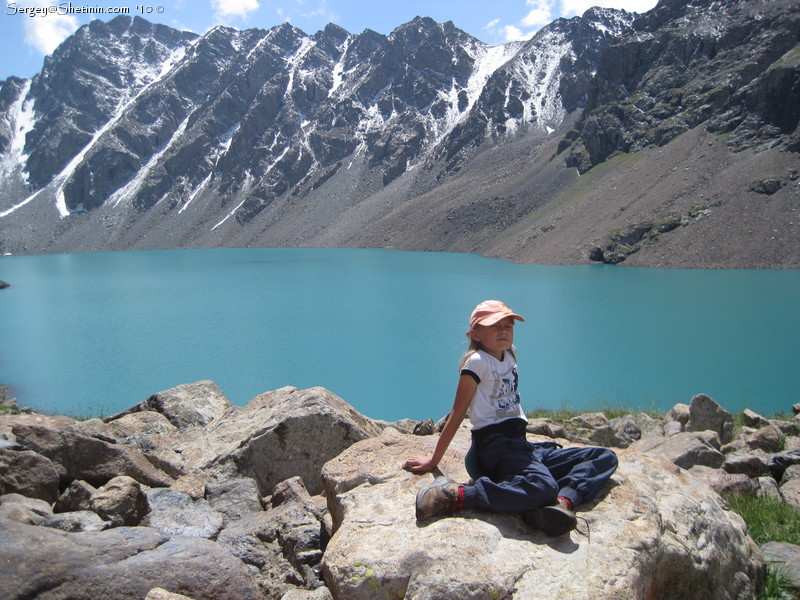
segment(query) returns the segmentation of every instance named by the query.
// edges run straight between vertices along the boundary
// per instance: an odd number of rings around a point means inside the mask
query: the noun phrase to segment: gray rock
[[[759,481],[743,473],[732,473],[719,469],[697,465],[688,470],[692,475],[700,479],[720,495],[729,495],[752,496],[756,495],[759,489]]]
[[[39,525],[56,529],[68,532],[78,532],[101,531],[106,529],[111,526],[111,522],[105,521],[97,514],[91,511],[76,511],[72,512],[65,512],[52,515],[44,519]]]
[[[216,483],[207,483],[206,488],[206,499],[212,508],[222,514],[226,521],[236,520],[248,514],[262,511],[261,500],[255,480],[251,478],[240,478]]]
[[[147,443],[151,438],[161,435],[171,435],[178,429],[164,415],[152,410],[127,414],[108,422],[106,426],[109,433],[123,443],[127,443],[133,445],[144,452],[153,448]],[[140,448],[139,444],[143,444]]]
[[[327,587],[321,587],[313,590],[299,590],[297,589],[286,592],[279,600],[334,600],[332,595]]]
[[[258,589],[246,567],[221,546],[203,538],[177,537],[167,541],[157,529],[142,527],[120,527],[98,532],[69,533],[53,529],[3,521],[0,527],[0,564],[15,565],[14,569],[3,569],[0,573],[0,597],[6,600],[21,600],[32,598],[55,600],[94,600],[100,598],[113,598],[117,600],[142,600],[152,588],[179,590],[190,597],[224,600],[262,600]]]
[[[322,555],[320,532],[320,523],[310,509],[299,502],[289,501],[261,513],[252,513],[228,525],[220,534],[217,541],[251,568],[265,598],[279,598],[286,592],[298,588],[315,588],[324,585],[318,570]]]
[[[127,526],[138,525],[148,510],[147,499],[140,483],[128,476],[117,476],[96,490],[92,495],[89,501],[92,511],[98,514],[103,519],[109,522],[114,526]]]
[[[159,529],[166,537],[185,536],[210,539],[215,538],[223,527],[224,523],[222,514],[213,509],[205,499],[194,500],[187,495],[170,489],[161,488],[145,490],[149,511],[141,521],[141,525]]]
[[[708,396],[704,394],[700,394],[693,397],[690,403],[689,410],[690,417],[685,429],[686,431],[697,432],[709,430],[714,431],[719,435],[722,444],[728,443],[732,440],[733,424],[733,418],[731,414],[725,410],[718,404]]]
[[[684,432],[684,426],[680,422],[676,421],[667,421],[664,428],[664,434],[667,438],[678,434]]]
[[[16,493],[10,493],[0,496],[0,517],[10,519],[22,523],[37,525],[41,523],[53,514],[50,504],[43,500],[26,496]]]
[[[800,588],[800,546],[786,542],[776,542],[772,541],[760,546],[767,564],[771,564],[790,580],[792,587],[797,589]]]
[[[776,453],[780,451],[783,444],[784,434],[776,427],[771,425],[767,425],[762,427],[755,432],[749,435],[745,440],[746,445],[750,448],[756,450],[760,450],[771,453]]]
[[[607,447],[627,448],[629,445],[642,438],[642,433],[632,415],[625,416],[613,419],[597,428],[589,435],[589,440],[595,444]]]
[[[800,509],[800,479],[793,479],[780,484],[780,492],[784,502]]]
[[[739,451],[726,455],[724,463],[721,467],[727,472],[744,474],[750,477],[758,477],[768,473],[769,456],[761,450],[754,450],[750,451]]]
[[[781,481],[785,470],[791,465],[800,464],[800,448],[787,450],[773,455],[769,461],[769,468],[773,476],[777,481]]]
[[[418,435],[432,435],[436,432],[435,429],[435,425],[432,419],[428,419],[420,422],[413,428],[413,434]]]
[[[77,478],[96,486],[102,485],[118,475],[127,475],[146,485],[153,486],[168,486],[174,481],[171,477],[156,467],[138,451],[132,448],[66,430],[62,431],[40,426],[15,425],[13,429],[14,434],[19,442],[51,460],[59,473],[63,484],[67,485]]]
[[[320,470],[323,464],[357,441],[379,434],[383,429],[360,414],[340,398],[323,388],[297,389],[292,386],[258,395],[241,410],[233,412],[202,429],[198,428],[186,430],[172,441],[179,448],[186,470],[207,472],[222,479],[249,477],[257,481],[260,495],[268,495],[280,481],[299,475],[313,495],[322,489]]]
[[[549,418],[540,418],[536,419],[529,419],[528,424],[525,431],[534,435],[546,436],[555,439],[559,438],[566,439],[567,436],[565,427],[557,423],[553,423]]]
[[[682,403],[677,403],[666,415],[667,421],[674,421],[680,423],[684,427],[688,424],[690,417],[690,409],[689,405]]]
[[[434,480],[432,475],[415,475],[400,468],[402,457],[429,454],[436,441],[386,430],[382,436],[359,442],[329,462],[323,468],[326,493],[337,530],[326,549],[322,563],[325,580],[334,598],[353,600],[395,597],[422,599],[505,598],[560,598],[601,600],[640,597],[642,589],[660,600],[693,598],[726,599],[754,597],[754,583],[763,572],[764,564],[758,548],[747,536],[745,524],[711,489],[694,477],[658,459],[652,459],[627,450],[619,450],[619,467],[609,484],[594,501],[578,507],[578,514],[587,520],[592,541],[577,532],[553,539],[531,529],[517,516],[470,511],[420,527],[415,520],[414,501],[418,489]],[[462,460],[469,445],[467,428],[460,429],[439,469],[459,482],[468,479]]]
[[[800,479],[800,464],[796,464],[788,466],[784,471],[781,481],[783,483],[795,479]]]
[[[148,593],[144,600],[194,600],[194,599],[184,595],[170,592],[161,588],[153,588]]]
[[[762,498],[773,498],[783,501],[778,484],[774,478],[768,476],[758,477],[757,481],[759,486],[755,496]]]
[[[232,406],[220,389],[212,381],[201,381],[190,384],[185,384],[156,394],[145,400],[145,405],[151,410],[162,413],[174,426],[180,429],[189,427],[206,425],[223,414]]]
[[[769,419],[769,425],[776,428],[785,436],[796,436],[800,433],[800,429],[796,420],[774,419]]]
[[[64,492],[63,492],[54,506],[54,512],[67,512],[89,510],[91,509],[91,498],[98,490],[82,480],[74,480]]]
[[[761,415],[755,412],[750,409],[745,409],[742,413],[744,423],[748,426],[757,428],[765,426],[770,424],[769,420]]]
[[[155,411],[165,416],[170,423],[179,429],[190,427],[206,425],[223,414],[230,409],[231,405],[224,393],[211,381],[206,380],[188,384],[183,384],[161,392],[156,393],[134,407],[105,419],[109,423],[138,412],[145,411]]]
[[[52,504],[58,498],[59,480],[59,475],[53,463],[46,457],[32,451],[20,451],[0,448],[0,494],[13,493],[19,493],[27,496],[44,500]]]
[[[632,444],[629,449],[651,456],[666,458],[668,460],[683,468],[688,469],[696,465],[718,468],[724,463],[725,457],[719,449],[719,439],[717,433],[710,431],[704,431],[698,433],[686,432],[663,438],[645,438]]]

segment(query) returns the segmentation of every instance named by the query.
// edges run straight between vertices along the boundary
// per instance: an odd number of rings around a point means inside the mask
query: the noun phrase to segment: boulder
[[[333,600],[333,597],[327,587],[323,587],[313,590],[291,590],[285,593],[279,600]]]
[[[0,598],[7,600],[22,600],[32,598],[46,598],[50,600],[95,600],[101,598],[112,598],[116,600],[141,600],[155,587],[179,592],[190,597],[220,600],[262,600],[257,587],[246,566],[218,544],[201,538],[175,537],[167,541],[157,529],[142,527],[120,527],[98,532],[69,533],[45,527],[39,527],[3,520],[0,524],[0,564],[4,565],[0,579]]]
[[[785,482],[780,485],[780,493],[783,500],[788,504],[793,506],[798,509],[800,509],[800,479],[794,479]]]
[[[13,428],[18,425],[33,425],[45,427],[50,429],[61,430],[66,427],[77,422],[75,419],[69,417],[57,415],[46,415],[35,413],[30,414],[8,415],[0,415],[0,438],[10,441],[15,441],[15,437],[13,433]]]
[[[112,479],[93,493],[89,500],[91,510],[114,526],[120,526],[125,525],[129,526],[138,525],[148,511],[147,499],[140,483],[128,476],[119,476]]]
[[[165,416],[170,423],[179,429],[206,425],[223,414],[230,409],[231,405],[224,393],[211,381],[206,380],[188,384],[183,384],[155,394],[134,407],[105,419],[108,423],[134,413],[144,411],[155,411]]]
[[[785,470],[790,466],[800,464],[800,448],[795,448],[797,449],[788,450],[772,455],[769,460],[769,468],[774,478],[778,481],[782,480]]]
[[[148,592],[144,600],[195,600],[187,596],[167,591],[162,588],[154,588]]]
[[[33,451],[19,451],[0,448],[0,494],[17,493],[33,498],[39,498],[52,504],[59,497],[59,475],[53,463],[45,457]]]
[[[784,471],[783,476],[780,482],[784,483],[793,479],[800,479],[800,464],[797,464],[788,466]]]
[[[53,511],[49,503],[37,498],[29,497],[16,493],[10,493],[0,496],[0,518],[7,518],[21,523],[25,523],[35,525],[39,525],[52,515]]]
[[[795,589],[800,589],[800,546],[785,542],[768,542],[761,547],[766,561],[787,577]]]
[[[172,435],[178,429],[163,414],[150,410],[146,411],[131,413],[113,420],[107,423],[107,429],[111,435],[121,441],[136,446],[139,442],[148,440],[154,436],[163,435]],[[144,451],[149,449],[149,443],[138,449]]]
[[[18,442],[46,457],[52,461],[60,475],[62,484],[67,485],[78,478],[96,486],[102,485],[118,475],[126,475],[146,485],[156,487],[167,487],[173,482],[172,478],[149,462],[142,453],[133,448],[67,430],[62,431],[38,425],[15,425],[12,430]]]
[[[194,500],[186,494],[165,488],[147,489],[145,493],[149,510],[141,522],[142,526],[154,527],[160,530],[166,537],[185,536],[211,539],[216,537],[223,526],[223,516],[211,507],[205,499]]]
[[[690,409],[689,405],[682,403],[677,403],[666,415],[666,420],[680,423],[683,429],[685,428],[689,421],[690,417]]]
[[[379,433],[383,430],[373,422],[360,414],[343,400],[323,388],[298,389],[293,387],[286,387],[257,396],[242,409],[229,413],[205,427],[185,430],[173,440],[174,448],[179,449],[186,471],[200,471],[226,479],[248,477],[256,480],[260,495],[268,495],[279,482],[294,476],[301,477],[312,494],[318,494],[322,488],[320,471],[323,464],[354,443]]]
[[[298,587],[307,588],[317,588],[324,585],[319,569],[323,549],[322,528],[310,498],[307,494],[286,493],[290,490],[298,491],[296,480],[294,484],[283,485],[277,495],[281,497],[282,503],[259,513],[252,513],[229,524],[220,534],[217,541],[250,567],[265,598],[278,598]]]
[[[206,488],[206,499],[211,507],[222,515],[227,522],[236,520],[248,514],[262,511],[261,501],[255,481],[251,478],[240,478],[221,482],[207,483]]]
[[[755,412],[750,409],[745,409],[742,413],[743,419],[746,426],[758,428],[769,425],[769,420],[761,415]]]
[[[720,495],[730,495],[753,496],[759,492],[760,488],[759,481],[745,474],[739,473],[731,473],[721,469],[716,469],[709,467],[697,465],[688,470],[691,474],[700,479]]]
[[[54,506],[54,512],[70,512],[75,511],[90,510],[92,506],[91,502],[92,496],[98,491],[93,486],[81,480],[74,480],[64,492],[63,492]]]
[[[725,461],[721,468],[730,473],[737,473],[744,474],[750,477],[758,477],[768,473],[769,455],[761,450],[753,450],[751,451],[737,451],[725,456]]]
[[[402,470],[402,458],[432,452],[436,439],[404,435],[388,428],[381,436],[357,443],[323,466],[323,479],[335,532],[327,547],[322,564],[325,580],[334,597],[352,600],[392,597],[412,599],[517,598],[558,598],[583,599],[658,598],[662,600],[697,598],[716,600],[753,597],[764,568],[763,556],[747,534],[744,522],[711,488],[671,463],[625,450],[618,451],[619,469],[596,499],[577,507],[581,530],[554,539],[528,527],[519,516],[468,511],[421,526],[415,520],[414,499],[419,489],[433,481],[433,474],[417,475]],[[459,482],[469,479],[462,462],[470,441],[468,431],[462,426],[438,469]]]
[[[733,416],[708,396],[704,394],[698,394],[692,398],[689,407],[689,420],[685,428],[686,431],[693,432],[699,432],[708,430],[715,431],[719,436],[722,444],[727,444],[732,440],[733,426]]]
[[[762,476],[757,479],[759,487],[756,492],[756,497],[767,498],[772,498],[783,501],[780,491],[777,481],[773,478],[768,476]]]
[[[642,437],[642,433],[633,415],[628,415],[613,419],[595,429],[589,437],[589,439],[593,444],[607,447],[620,448],[626,448]]]
[[[73,512],[67,512],[51,515],[39,524],[39,525],[70,532],[101,531],[108,528],[111,524],[107,521],[103,520],[97,513],[90,511],[75,511]]]
[[[725,457],[719,449],[719,439],[717,433],[710,431],[705,431],[697,433],[685,432],[668,437],[651,437],[640,440],[632,444],[628,449],[651,456],[662,457],[683,468],[688,469],[696,465],[700,465],[718,468],[724,463]]]
[[[526,428],[527,433],[530,433],[536,435],[549,437],[555,439],[560,438],[566,439],[567,436],[565,427],[561,424],[553,423],[549,418],[539,418],[535,419],[529,419],[528,425]]]

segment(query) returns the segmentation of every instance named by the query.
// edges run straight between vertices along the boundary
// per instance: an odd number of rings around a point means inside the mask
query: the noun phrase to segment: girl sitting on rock
[[[526,521],[550,536],[563,535],[576,527],[574,507],[596,495],[616,470],[618,458],[611,450],[599,447],[564,448],[555,442],[532,443],[526,440],[527,419],[521,407],[515,351],[513,343],[515,322],[525,320],[498,300],[488,300],[478,305],[472,313],[467,334],[471,344],[460,365],[460,375],[453,406],[431,457],[419,456],[408,459],[402,467],[413,472],[427,472],[436,468],[469,410],[472,427],[472,440],[480,473],[469,485],[458,484],[446,477],[440,477],[417,494],[416,514],[418,521],[448,515],[465,508],[478,508],[492,511],[521,513]]]

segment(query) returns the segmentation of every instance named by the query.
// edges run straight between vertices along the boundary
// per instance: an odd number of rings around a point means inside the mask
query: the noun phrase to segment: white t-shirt
[[[512,418],[527,418],[521,406],[520,396],[518,390],[518,377],[516,360],[511,352],[504,352],[502,362],[482,350],[477,350],[467,360],[462,368],[461,374],[471,375],[478,382],[478,386],[470,406],[470,418],[473,428],[477,429]]]

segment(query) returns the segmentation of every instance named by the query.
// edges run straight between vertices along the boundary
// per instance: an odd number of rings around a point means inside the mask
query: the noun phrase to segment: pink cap
[[[510,310],[503,302],[495,300],[488,300],[479,304],[474,310],[471,315],[470,322],[470,331],[479,325],[487,326],[495,324],[501,320],[508,317],[521,321],[526,321],[523,317]]]

